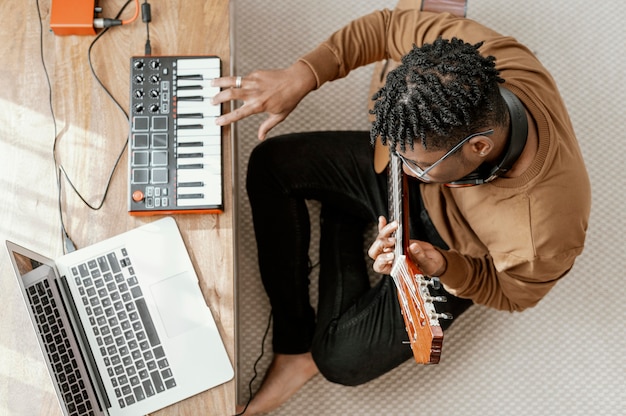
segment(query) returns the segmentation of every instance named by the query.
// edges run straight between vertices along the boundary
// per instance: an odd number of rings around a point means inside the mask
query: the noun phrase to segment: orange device
[[[51,0],[50,25],[53,32],[57,35],[95,35],[96,33],[94,26],[95,8],[95,0]]]

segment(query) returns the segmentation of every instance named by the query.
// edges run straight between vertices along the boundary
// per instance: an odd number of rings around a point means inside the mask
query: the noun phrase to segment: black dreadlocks
[[[449,40],[439,38],[432,44],[425,44],[421,47],[414,46],[412,50],[402,58],[402,64],[388,74],[386,83],[372,98],[375,102],[372,112],[376,117],[371,130],[372,144],[379,136],[384,144],[388,144],[393,148],[399,145],[401,151],[414,147],[414,140],[418,139],[425,149],[439,150],[450,149],[466,136],[495,125],[503,125],[507,120],[506,106],[499,92],[498,83],[504,82],[495,68],[494,56],[482,57],[478,51],[482,44],[471,45],[457,38]]]

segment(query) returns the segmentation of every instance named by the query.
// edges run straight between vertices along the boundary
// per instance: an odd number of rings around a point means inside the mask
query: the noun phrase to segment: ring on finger
[[[241,76],[237,76],[235,80],[235,88],[241,88],[242,82],[242,78]]]

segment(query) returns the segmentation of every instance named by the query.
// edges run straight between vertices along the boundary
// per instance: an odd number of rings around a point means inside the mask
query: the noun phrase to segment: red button
[[[138,202],[142,201],[144,198],[144,194],[141,190],[137,190],[133,192],[132,197],[133,201]]]

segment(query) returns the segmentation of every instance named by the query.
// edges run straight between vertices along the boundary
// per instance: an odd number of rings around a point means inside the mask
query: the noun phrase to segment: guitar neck
[[[408,248],[409,243],[408,216],[408,198],[405,197],[408,192],[407,180],[402,169],[402,163],[399,157],[392,153],[390,156],[390,161],[388,171],[389,211],[389,221],[398,221],[398,229],[395,234],[396,239],[401,244],[396,244],[395,253],[397,258],[405,253]]]
[[[408,197],[408,184],[406,175],[402,172],[402,163],[397,155],[391,152],[388,174],[389,186],[389,220],[398,222],[399,226],[395,234],[396,238],[395,257],[391,275],[397,288],[398,298],[405,323],[410,345],[416,362],[422,364],[434,364],[439,362],[443,340],[443,333],[438,321],[439,316],[434,308],[433,301],[442,301],[442,298],[434,298],[430,295],[428,287],[434,282],[424,276],[416,264],[412,262],[407,254],[409,244]]]

